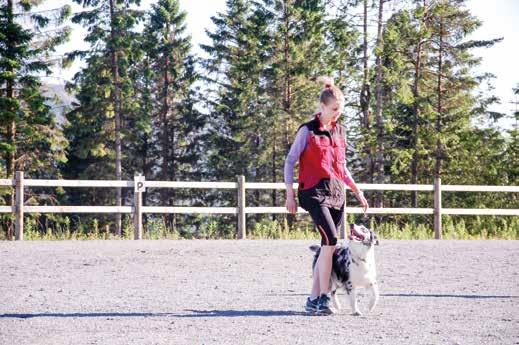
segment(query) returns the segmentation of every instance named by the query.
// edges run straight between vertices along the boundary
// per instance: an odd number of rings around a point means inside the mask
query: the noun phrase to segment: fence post
[[[435,177],[434,186],[434,227],[435,239],[442,239],[442,213],[441,190],[441,177]]]
[[[15,196],[16,200],[15,211],[16,215],[15,222],[15,240],[23,241],[24,217],[24,171],[16,171],[15,178],[15,184],[16,182],[15,191]]]
[[[246,218],[245,209],[246,205],[245,190],[245,177],[242,175],[237,175],[237,199],[238,203],[237,210],[237,215],[238,219],[237,224],[237,239],[246,239]]]
[[[142,194],[145,190],[144,181],[146,177],[139,175],[134,176],[134,213],[133,217],[134,227],[134,240],[138,240],[142,239]]]

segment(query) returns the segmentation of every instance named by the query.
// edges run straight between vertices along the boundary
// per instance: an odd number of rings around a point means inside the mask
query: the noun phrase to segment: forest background
[[[205,54],[197,54],[187,30],[187,13],[180,10],[179,0],[158,0],[143,9],[138,0],[74,0],[62,6],[42,8],[46,1],[28,0],[1,0],[0,11],[0,178],[11,178],[16,170],[24,170],[26,178],[131,180],[140,173],[148,180],[189,181],[235,181],[237,175],[244,175],[248,182],[283,182],[283,162],[299,124],[310,119],[317,108],[320,86],[315,80],[322,75],[332,76],[347,98],[342,121],[348,129],[348,163],[356,182],[430,184],[439,176],[444,184],[494,185],[519,185],[518,111],[496,111],[493,106],[501,101],[493,91],[494,75],[481,70],[477,49],[489,49],[503,41],[501,36],[476,41],[469,36],[482,25],[462,0],[288,0],[226,1],[224,10],[213,15],[208,42],[200,47]],[[26,218],[26,238],[125,238],[133,231],[131,219],[123,216],[32,214]],[[180,215],[145,215],[145,238],[236,238],[235,216]],[[26,191],[26,205],[132,205],[132,190],[32,188]],[[519,238],[518,217],[470,216],[444,217],[444,231],[447,238]],[[235,191],[148,189],[144,196],[145,206],[236,206]],[[303,238],[315,236],[307,216],[251,215],[247,218],[251,238]],[[368,222],[387,238],[432,238],[432,216],[371,216]],[[444,195],[443,205],[454,208],[519,208],[518,196],[512,193],[449,193]],[[411,192],[367,192],[372,207],[432,207],[432,194]],[[58,65],[63,68],[79,60],[83,64],[63,93],[51,91],[45,80]],[[284,206],[284,192],[259,190],[247,193],[248,206]],[[56,52],[71,36],[71,22],[85,28],[85,44],[62,54]],[[13,216],[5,214],[0,217],[0,238],[12,238]],[[0,205],[11,205],[14,194],[10,187],[0,189]],[[362,221],[350,214],[348,221]],[[512,91],[519,95],[519,85]]]

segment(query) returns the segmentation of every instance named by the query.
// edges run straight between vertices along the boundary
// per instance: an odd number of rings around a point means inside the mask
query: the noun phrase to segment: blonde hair
[[[321,103],[328,104],[330,101],[335,100],[340,102],[344,102],[344,95],[340,89],[334,85],[334,81],[331,77],[327,76],[321,76],[317,78],[317,82],[321,83],[325,86],[321,92],[319,99]]]

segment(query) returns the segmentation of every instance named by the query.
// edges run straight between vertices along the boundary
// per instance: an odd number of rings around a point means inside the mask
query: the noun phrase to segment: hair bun
[[[319,76],[317,79],[318,82],[324,84],[324,88],[331,88],[334,86],[334,82],[332,78],[328,76]]]

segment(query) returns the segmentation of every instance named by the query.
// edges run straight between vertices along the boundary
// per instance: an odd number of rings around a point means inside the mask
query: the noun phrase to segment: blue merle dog
[[[374,246],[379,244],[377,237],[373,231],[361,225],[351,224],[348,246],[337,245],[335,252],[332,259],[332,271],[330,283],[330,288],[332,301],[338,311],[341,307],[336,295],[338,289],[344,289],[349,297],[353,315],[358,316],[362,315],[358,308],[357,302],[356,289],[361,288],[368,289],[371,293],[371,299],[369,305],[369,311],[372,311],[376,306],[379,296],[376,274],[376,269],[374,251]],[[320,246],[314,245],[309,248],[316,253],[315,254],[312,266],[312,271],[314,270],[320,251]]]

